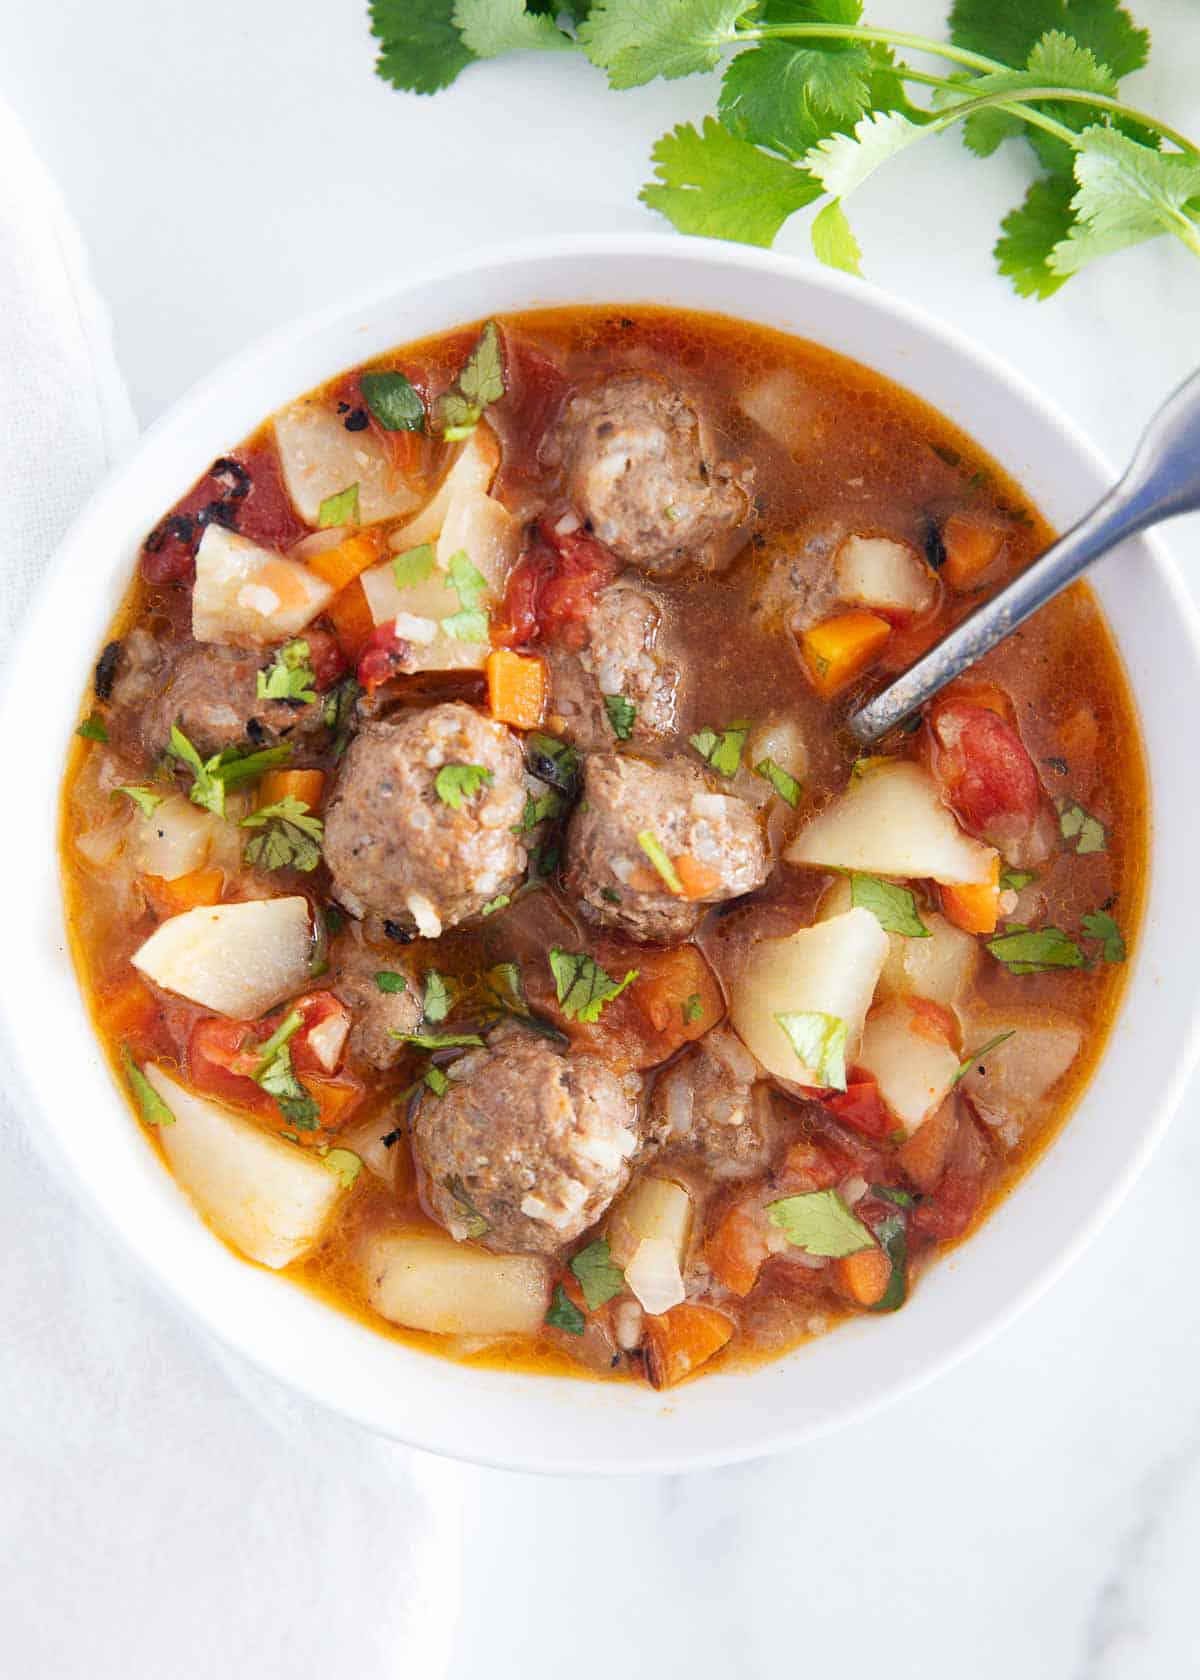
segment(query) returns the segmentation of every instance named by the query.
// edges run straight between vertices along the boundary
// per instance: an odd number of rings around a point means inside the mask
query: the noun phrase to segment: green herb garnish
[[[143,1121],[148,1125],[162,1125],[173,1124],[175,1117],[167,1104],[159,1095],[136,1063],[128,1046],[123,1044],[120,1051],[122,1063],[130,1088],[138,1106]]]
[[[379,991],[386,994],[399,994],[407,991],[407,982],[405,976],[395,971],[379,971],[374,976],[375,983]]]
[[[1037,930],[1022,929],[1003,933],[987,941],[987,950],[1011,972],[1018,975],[1060,969],[1085,967],[1086,957],[1075,940],[1058,928],[1050,927]]]
[[[637,836],[638,845],[646,855],[670,892],[678,896],[683,896],[684,888],[673,863],[656,837],[648,830],[642,830]]]
[[[488,406],[505,394],[504,363],[498,328],[495,321],[489,320],[484,326],[478,339],[453,385],[433,404],[433,423],[447,441],[459,441],[471,435]]]
[[[311,814],[308,804],[288,794],[280,801],[264,806],[240,819],[239,826],[263,830],[248,842],[244,855],[246,863],[268,871],[288,867],[304,872],[312,872],[320,864],[324,822]]]
[[[755,773],[769,782],[777,794],[792,808],[797,808],[802,792],[802,784],[779,766],[772,758],[766,757],[755,766]]]
[[[847,1023],[839,1017],[816,1011],[775,1013],[774,1018],[783,1030],[804,1070],[812,1071],[816,1086],[844,1091],[847,1084],[845,1055],[848,1038]]]
[[[637,978],[638,970],[630,970],[620,982],[616,981],[587,953],[569,953],[555,946],[549,953],[549,963],[556,987],[557,1000],[567,1018],[587,1023],[597,1022],[605,1005],[617,997]]]
[[[446,805],[456,811],[461,810],[464,798],[473,798],[495,779],[491,770],[479,765],[450,763],[442,766],[435,775],[434,786],[438,798]]]
[[[151,818],[158,806],[162,803],[165,796],[151,788],[133,785],[121,785],[116,791],[127,796],[138,808],[144,817]]]
[[[104,744],[108,744],[109,738],[108,729],[103,719],[97,712],[93,711],[77,728],[76,733],[79,737]]]
[[[549,1326],[563,1330],[572,1335],[581,1336],[584,1332],[586,1322],[584,1313],[573,1303],[565,1293],[563,1287],[560,1283],[555,1285],[551,1305],[546,1314],[544,1322]]]
[[[874,914],[885,932],[916,938],[930,937],[930,931],[920,918],[914,893],[908,889],[870,875],[851,873],[851,907],[863,907]]]
[[[452,980],[434,969],[430,969],[425,974],[423,983],[422,1014],[424,1021],[433,1025],[439,1025],[446,1019],[454,1004],[456,989]]]
[[[750,726],[749,720],[741,720],[720,731],[707,727],[689,738],[690,743],[704,761],[717,773],[728,778],[735,775],[740,765],[743,749]]]
[[[394,582],[399,590],[417,586],[431,578],[435,568],[435,550],[428,542],[396,555],[391,562]]]
[[[448,1177],[442,1182],[454,1201],[456,1214],[466,1226],[468,1238],[477,1238],[487,1233],[489,1226],[488,1221],[480,1214],[471,1201],[460,1176],[454,1175]]]
[[[875,1245],[871,1232],[856,1216],[835,1189],[829,1189],[782,1198],[765,1205],[769,1220],[782,1231],[790,1243],[817,1257],[842,1258]]]
[[[362,1162],[358,1155],[345,1148],[335,1147],[318,1154],[321,1164],[338,1179],[342,1187],[348,1189],[355,1183],[362,1170]]]
[[[1117,923],[1106,911],[1083,914],[1082,927],[1084,937],[1101,943],[1101,959],[1108,964],[1122,963],[1126,957],[1126,944]]]
[[[623,741],[630,739],[633,733],[637,711],[636,705],[621,694],[604,694],[603,699],[607,718],[616,738]]]
[[[360,504],[359,485],[356,481],[341,491],[323,499],[318,508],[318,527],[322,529],[360,523]]]
[[[1078,855],[1087,855],[1105,852],[1107,848],[1107,833],[1104,825],[1075,802],[1061,801],[1058,806],[1060,832],[1069,849]]]
[[[315,674],[309,663],[310,646],[307,640],[297,638],[277,650],[269,667],[256,673],[256,691],[258,699],[279,700],[298,700],[308,703],[316,701]]]
[[[364,373],[360,378],[359,383],[364,402],[372,415],[384,430],[423,432],[425,427],[425,410],[421,397],[404,374],[394,370]]]
[[[569,1265],[579,1284],[589,1311],[594,1311],[622,1292],[625,1286],[624,1273],[612,1259],[609,1246],[605,1238],[597,1238],[572,1258]]]
[[[956,1085],[970,1072],[972,1068],[997,1047],[1015,1035],[1016,1029],[1008,1029],[995,1035],[975,1050],[967,1055],[959,1065],[951,1084]]]

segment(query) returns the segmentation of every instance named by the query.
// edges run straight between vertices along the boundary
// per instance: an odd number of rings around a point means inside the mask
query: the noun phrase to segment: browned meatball
[[[495,1251],[552,1253],[573,1241],[599,1218],[626,1182],[640,1139],[637,1075],[618,1076],[594,1056],[563,1054],[545,1039],[514,1025],[493,1032],[488,1047],[470,1052],[447,1070],[452,1083],[443,1096],[424,1095],[414,1126],[413,1150],[423,1176],[423,1193],[429,1209],[455,1238],[475,1237]]]
[[[491,900],[516,888],[526,868],[526,849],[517,833],[525,803],[522,754],[510,732],[463,703],[449,703],[406,714],[398,722],[372,723],[361,729],[346,753],[325,824],[325,856],[338,900],[356,916],[375,915],[429,938],[478,914]]]
[[[698,768],[679,760],[657,763],[612,753],[593,755],[586,760],[583,796],[567,829],[564,884],[586,918],[645,942],[674,943],[691,936],[707,905],[739,896],[761,885],[769,873],[769,858],[758,819],[738,797],[715,792]],[[681,856],[688,857],[687,884],[694,897],[673,891],[650,858],[660,847],[670,869]]]
[[[389,949],[368,946],[349,930],[333,942],[327,986],[352,1012],[352,1024],[348,1041],[350,1054],[384,1071],[396,1065],[408,1047],[393,1034],[416,1032],[422,1011],[418,985],[397,959],[394,946]],[[379,983],[380,975],[387,976],[383,988]]]
[[[163,687],[140,721],[144,749],[153,756],[166,746],[172,725],[176,723],[203,758],[232,746],[261,748],[291,742],[297,754],[317,752],[327,745],[331,735],[325,720],[327,697],[319,694],[312,702],[260,699],[257,690],[258,673],[271,667],[275,649],[248,650],[205,643],[187,643],[166,653],[161,665]],[[119,676],[115,700],[121,693]]]
[[[717,461],[708,423],[684,396],[659,377],[638,372],[622,372],[570,400],[546,450],[549,461],[562,458],[572,500],[597,537],[622,560],[650,574],[670,576],[690,564],[716,570],[728,561],[743,541],[752,509],[753,471],[751,464]]]
[[[705,1168],[718,1178],[747,1177],[765,1166],[770,1152],[769,1131],[753,1090],[758,1074],[757,1064],[733,1032],[724,1027],[714,1028],[659,1078],[652,1095],[649,1128],[652,1142],[665,1149],[678,1149],[700,1157]]]
[[[579,653],[553,649],[551,656],[556,731],[585,749],[610,745],[614,739],[652,740],[670,732],[674,725],[680,669],[659,647],[663,613],[653,598],[630,582],[622,579],[599,593],[587,621],[588,643]],[[605,696],[611,698],[626,732],[619,734],[605,706]],[[622,701],[632,708],[631,714],[619,705]]]

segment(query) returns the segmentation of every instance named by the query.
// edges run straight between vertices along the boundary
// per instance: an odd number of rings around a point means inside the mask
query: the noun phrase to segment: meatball
[[[613,753],[592,755],[586,762],[583,797],[568,826],[564,883],[588,921],[614,928],[642,942],[674,943],[691,935],[707,905],[742,895],[763,884],[769,871],[769,859],[761,828],[752,810],[736,796],[714,792],[699,768],[680,760],[658,763]],[[652,862],[643,839],[662,848],[668,868],[685,870],[681,883],[687,894],[672,891]]]
[[[517,833],[525,804],[522,753],[509,731],[457,701],[406,714],[398,721],[364,725],[346,752],[325,824],[325,855],[337,899],[355,916],[373,915],[429,938],[476,915],[493,899],[514,889],[526,869],[526,849]]]
[[[619,697],[634,706],[630,732],[633,739],[653,739],[669,733],[674,725],[680,667],[664,657],[658,647],[662,615],[656,602],[642,590],[622,580],[600,592],[587,621],[588,644],[578,653],[552,651],[553,703],[561,733],[585,749],[612,743],[615,731],[605,707],[605,696]]]
[[[423,1194],[430,1211],[456,1239],[476,1237],[486,1246],[501,1252],[553,1253],[572,1242],[597,1220],[625,1184],[641,1138],[637,1075],[618,1076],[599,1060],[586,1054],[566,1054],[524,1028],[509,1024],[494,1032],[487,1047],[468,1053],[450,1068],[450,1086],[443,1096],[424,1095],[414,1125],[413,1152],[423,1177]]]
[[[733,1032],[717,1026],[659,1078],[652,1096],[649,1130],[651,1140],[661,1148],[679,1149],[700,1157],[705,1168],[718,1178],[737,1178],[751,1175],[766,1166],[771,1146],[760,1103],[756,1102],[753,1088],[758,1075],[758,1065]]]
[[[408,1047],[392,1034],[416,1032],[423,1011],[418,988],[412,977],[396,960],[395,951],[367,946],[350,930],[335,940],[330,953],[329,988],[353,1014],[348,1044],[350,1055],[384,1071],[396,1065]],[[396,978],[386,984],[396,989],[383,990],[377,982],[377,976],[386,973]]]
[[[623,372],[572,398],[546,450],[549,462],[563,461],[570,497],[595,534],[621,560],[653,575],[670,576],[690,564],[718,570],[741,545],[752,509],[753,465],[716,460],[708,425],[689,401],[659,377],[637,372]]]
[[[319,693],[314,701],[261,699],[258,695],[258,674],[271,666],[275,650],[235,648],[206,643],[186,643],[166,653],[163,660],[164,687],[145,713],[141,727],[145,749],[153,755],[164,748],[175,723],[203,758],[233,746],[261,748],[291,742],[297,753],[317,753],[327,745],[331,735],[325,720],[326,698]],[[328,639],[325,632],[313,632],[307,640]],[[120,697],[122,677],[118,675],[116,699]]]

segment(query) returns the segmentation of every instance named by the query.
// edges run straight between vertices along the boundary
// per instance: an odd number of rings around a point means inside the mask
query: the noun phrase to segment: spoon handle
[[[848,719],[849,730],[862,745],[878,741],[1001,641],[1096,560],[1125,539],[1161,521],[1200,508],[1200,375],[1197,371],[1173,395],[1150,423],[1124,476],[1098,505],[1013,581],[969,616],[909,669]]]

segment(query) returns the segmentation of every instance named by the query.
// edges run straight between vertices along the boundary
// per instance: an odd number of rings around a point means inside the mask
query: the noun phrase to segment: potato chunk
[[[550,1276],[547,1261],[537,1256],[495,1254],[431,1231],[398,1229],[376,1232],[365,1242],[362,1258],[365,1285],[371,1306],[386,1319],[408,1327],[443,1334],[482,1335],[537,1334],[550,1301]]]
[[[347,431],[342,417],[319,400],[304,398],[281,410],[274,419],[275,437],[286,488],[301,518],[311,526],[318,526],[321,503],[357,483],[359,491],[359,514],[363,524],[408,514],[421,505],[422,493],[389,459],[386,447],[371,430]]]
[[[232,645],[266,646],[296,636],[322,611],[332,597],[333,589],[309,568],[212,523],[205,530],[196,554],[196,576],[192,601],[192,630],[196,641]]]
[[[933,1034],[911,999],[901,997],[873,1011],[868,1017],[856,1061],[858,1067],[875,1077],[881,1098],[907,1136],[911,1134],[938,1109],[955,1082],[960,1060],[947,1042]]]
[[[251,1019],[304,988],[308,978],[311,944],[308,900],[299,895],[290,897],[228,903],[188,910],[163,922],[131,958],[133,964],[155,984],[214,1011],[238,1019]]]
[[[916,614],[927,611],[933,604],[936,593],[935,578],[925,561],[910,544],[886,538],[851,535],[839,545],[834,564],[836,580],[842,599],[867,607]]]
[[[186,1087],[157,1066],[146,1065],[145,1076],[173,1114],[175,1123],[158,1128],[163,1150],[175,1176],[216,1232],[246,1257],[276,1270],[308,1253],[321,1238],[337,1205],[348,1191],[341,1178],[315,1154],[272,1135],[247,1118]]]

